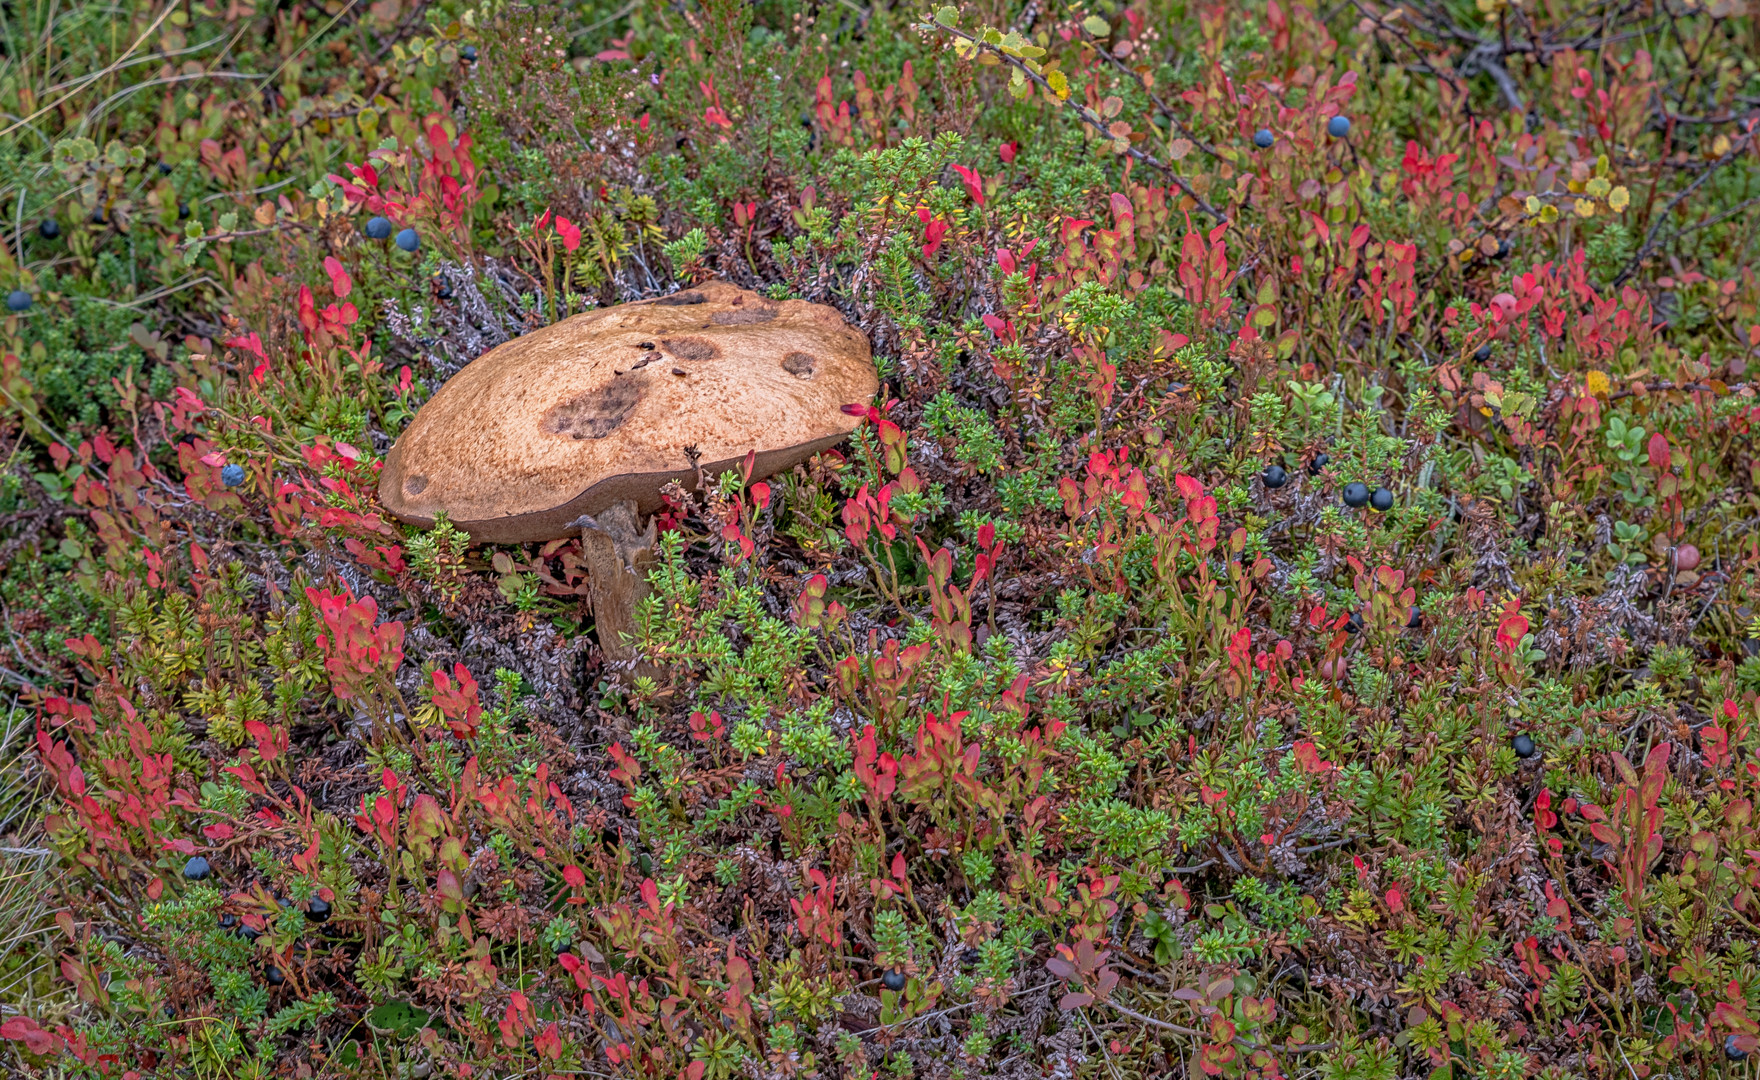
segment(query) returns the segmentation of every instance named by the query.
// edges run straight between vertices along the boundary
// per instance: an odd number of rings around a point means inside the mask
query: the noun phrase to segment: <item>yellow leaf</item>
[[[1590,395],[1599,396],[1607,394],[1610,389],[1610,380],[1606,373],[1599,370],[1592,369],[1585,374],[1585,389]]]
[[[1537,196],[1531,195],[1525,199],[1525,209],[1531,215],[1537,215],[1541,212],[1542,204]]]
[[[1597,176],[1589,181],[1585,186],[1585,192],[1590,196],[1598,199],[1606,197],[1611,189],[1612,185],[1605,177]]]
[[[1543,206],[1538,216],[1542,224],[1550,224],[1557,221],[1559,214],[1557,206],[1550,204]]]
[[[1622,212],[1630,203],[1630,193],[1624,185],[1613,188],[1607,197],[1608,205],[1616,212]]]
[[[1067,99],[1070,93],[1067,78],[1061,71],[1054,70],[1046,74],[1045,78],[1053,91],[1060,99]]]
[[[1578,199],[1574,201],[1573,209],[1576,215],[1585,219],[1593,217],[1595,212],[1595,203],[1588,199]]]

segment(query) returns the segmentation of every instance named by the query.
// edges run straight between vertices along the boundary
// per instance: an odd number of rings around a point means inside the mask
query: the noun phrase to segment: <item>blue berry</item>
[[[1724,1048],[1726,1056],[1729,1060],[1736,1061],[1743,1060],[1748,1056],[1748,1052],[1742,1049],[1738,1042],[1738,1036],[1732,1033],[1726,1037]]]
[[[1262,481],[1267,489],[1275,489],[1280,488],[1286,484],[1288,478],[1286,470],[1282,466],[1274,464],[1265,469],[1262,475]]]
[[[414,228],[405,228],[396,235],[395,242],[398,247],[407,252],[415,252],[419,246],[418,234]]]
[[[1275,137],[1272,131],[1266,128],[1262,128],[1257,131],[1254,137],[1254,142],[1257,147],[1261,149],[1269,149],[1274,145]]]
[[[392,224],[388,219],[382,216],[376,216],[368,220],[365,229],[366,234],[370,239],[381,240],[389,238],[392,232]]]
[[[221,471],[221,480],[226,487],[231,488],[242,485],[246,479],[245,469],[240,465],[235,463],[224,466]]]
[[[39,223],[38,230],[40,236],[46,240],[53,240],[59,237],[61,229],[57,220],[53,218],[45,218]]]
[[[1342,497],[1345,504],[1352,508],[1361,508],[1369,502],[1371,494],[1366,485],[1360,482],[1354,482],[1347,485],[1343,490]]]
[[[1329,134],[1335,138],[1342,139],[1349,135],[1351,128],[1351,120],[1345,115],[1336,115],[1329,120],[1327,128]]]
[[[465,45],[462,49],[460,54],[465,61],[474,63],[478,58],[478,50],[476,46],[472,45]]]
[[[1536,752],[1536,746],[1533,739],[1527,733],[1516,735],[1512,741],[1512,748],[1518,757],[1524,759],[1531,758]]]
[[[10,292],[7,298],[7,308],[13,312],[24,312],[32,306],[32,298],[28,292],[18,289]]]
[[[1394,497],[1390,490],[1383,487],[1375,490],[1371,496],[1370,504],[1375,511],[1384,512],[1390,511],[1394,503]]]
[[[190,858],[183,869],[183,874],[188,880],[197,881],[206,879],[211,874],[211,866],[208,860],[204,857],[198,855]]]
[[[885,988],[894,992],[902,991],[906,986],[908,979],[904,972],[896,970],[889,970],[882,975],[882,983]]]

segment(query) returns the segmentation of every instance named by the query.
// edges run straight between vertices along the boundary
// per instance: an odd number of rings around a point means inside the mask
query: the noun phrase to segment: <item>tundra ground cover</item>
[[[1753,390],[1760,22],[1732,3],[1124,4],[466,3],[77,5],[19,0],[0,13],[0,251],[0,589],[7,712],[0,1039],[16,1073],[76,1077],[779,1076],[1702,1077],[1751,1071],[1759,1028],[1760,786],[1760,404]],[[631,670],[605,661],[579,541],[483,548],[449,526],[402,528],[376,505],[377,463],[432,390],[488,347],[587,308],[663,294],[712,277],[836,306],[871,336],[884,386],[848,444],[780,477],[716,476],[668,504]]]

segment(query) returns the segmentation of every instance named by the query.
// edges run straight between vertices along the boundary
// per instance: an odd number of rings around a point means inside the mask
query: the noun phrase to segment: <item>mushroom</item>
[[[870,400],[879,387],[866,337],[829,307],[796,300],[778,302],[721,281],[669,296],[581,314],[504,344],[466,365],[425,404],[386,456],[378,489],[383,506],[403,522],[430,527],[440,512],[477,542],[542,542],[574,534],[577,520],[628,501],[635,509],[628,528],[661,505],[661,489],[671,481],[693,488],[698,474],[712,476],[733,468],[755,451],[754,478],[785,470],[846,438],[860,421],[841,407]]]
[[[380,501],[397,519],[426,528],[442,513],[477,542],[541,542],[579,534],[586,559],[596,634],[614,670],[645,672],[633,641],[636,605],[648,591],[647,573],[654,559],[655,526],[642,517],[660,506],[662,488],[675,481],[687,487],[753,459],[753,478],[780,472],[845,439],[860,421],[842,406],[868,402],[879,388],[867,338],[828,307],[798,301],[774,302],[728,283],[715,282],[663,298],[578,315],[500,346],[464,367],[427,402],[386,456],[379,486]]]

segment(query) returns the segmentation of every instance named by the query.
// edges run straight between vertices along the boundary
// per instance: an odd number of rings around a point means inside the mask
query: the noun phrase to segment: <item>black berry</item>
[[[1423,621],[1422,615],[1419,608],[1415,605],[1410,608],[1409,618],[1406,626],[1409,628],[1417,628],[1421,626]]]
[[[906,986],[908,979],[904,972],[897,970],[889,970],[883,974],[881,982],[886,989],[896,992],[902,991]]]
[[[191,212],[189,205],[185,202],[178,203],[178,216],[179,220],[185,220],[190,216]]]
[[[314,898],[309,903],[306,915],[307,920],[316,923],[321,923],[329,919],[333,909],[330,904],[322,899]]]
[[[278,967],[274,966],[269,966],[265,972],[265,981],[272,985],[279,985],[284,982],[284,975]]]
[[[1370,491],[1366,485],[1360,482],[1354,482],[1347,485],[1344,489],[1342,495],[1343,502],[1350,508],[1360,508],[1366,505],[1370,498]]]
[[[1474,355],[1475,360],[1482,363],[1489,361],[1493,352],[1489,344],[1478,347]]]
[[[45,218],[39,223],[38,230],[39,234],[43,239],[50,240],[58,238],[61,232],[58,221],[53,218]]]
[[[1391,491],[1383,487],[1375,490],[1370,499],[1370,504],[1375,511],[1386,512],[1392,508],[1394,501]]]
[[[1317,476],[1326,466],[1330,460],[1329,455],[1323,452],[1315,455],[1308,468],[1309,474]]]
[[[1733,1033],[1727,1036],[1723,1046],[1727,1058],[1733,1061],[1739,1061],[1744,1059],[1748,1056],[1748,1052],[1742,1049],[1738,1044],[1738,1036]]]
[[[1273,464],[1262,473],[1262,480],[1266,488],[1271,489],[1280,488],[1286,484],[1288,479],[1287,473],[1281,466]]]
[[[208,878],[211,873],[211,865],[206,858],[198,855],[192,857],[187,861],[183,870],[184,875],[188,880],[199,881]]]
[[[1353,612],[1350,616],[1345,626],[1346,632],[1353,635],[1361,632],[1364,627],[1364,621],[1360,612]]]
[[[1516,735],[1511,744],[1513,750],[1519,758],[1526,759],[1533,757],[1536,752],[1536,746],[1532,738],[1526,733]]]

